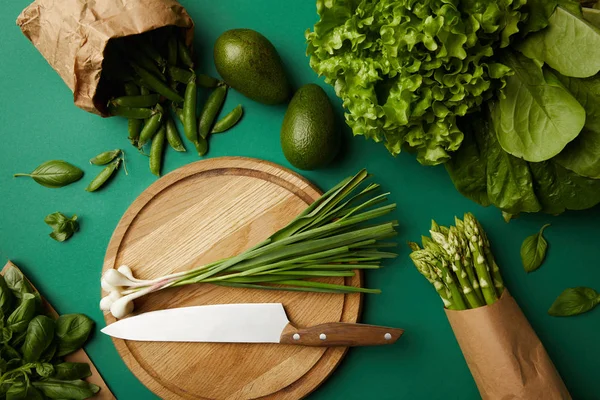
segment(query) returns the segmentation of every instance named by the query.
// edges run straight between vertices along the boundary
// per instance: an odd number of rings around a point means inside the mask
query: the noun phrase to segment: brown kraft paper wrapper
[[[37,0],[20,13],[16,23],[49,63],[58,73],[73,93],[75,104],[82,109],[103,116],[104,106],[96,96],[101,74],[105,47],[110,39],[138,34],[171,25],[187,29],[186,40],[190,45],[193,35],[193,21],[182,6],[174,0],[111,0],[93,1],[71,0]]]
[[[446,310],[446,314],[481,395],[484,400],[561,400],[572,399],[560,376],[539,339],[513,297],[505,290],[500,299],[492,305],[464,311]]]

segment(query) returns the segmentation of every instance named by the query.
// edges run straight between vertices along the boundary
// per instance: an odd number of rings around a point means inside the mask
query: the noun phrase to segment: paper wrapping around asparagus
[[[492,305],[464,311],[446,310],[446,314],[483,399],[512,400],[556,400],[571,399],[567,389],[539,339],[513,297],[505,290],[500,299]]]
[[[110,39],[133,35],[171,25],[187,29],[188,45],[193,37],[193,22],[183,7],[174,0],[111,0],[93,1],[71,0],[37,0],[20,13],[16,23],[73,92],[75,105],[89,112],[103,115],[104,106],[96,96],[101,74],[105,47]]]

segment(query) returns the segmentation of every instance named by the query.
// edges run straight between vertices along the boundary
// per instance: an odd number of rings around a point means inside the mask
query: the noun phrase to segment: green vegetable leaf
[[[1,339],[2,343],[8,343],[12,338],[13,333],[11,329],[6,327],[3,327],[1,330]]]
[[[531,35],[517,46],[518,50],[530,59],[534,59],[544,62],[562,74],[567,76],[583,78],[592,76],[600,72],[600,52],[597,51],[600,46],[600,30],[588,22],[559,5],[550,17],[548,28],[544,30]]]
[[[52,362],[57,349],[57,345],[55,341],[53,341],[40,356],[39,361],[43,363],[47,363]]]
[[[55,212],[46,216],[44,221],[51,227],[52,227],[53,231],[50,235],[52,238],[60,242],[64,241],[71,237],[73,233],[79,230],[79,224],[77,221],[77,215],[74,214],[73,217],[69,218],[63,214],[59,212]]]
[[[598,304],[600,303],[600,295],[593,289],[585,287],[577,287],[575,288],[568,288],[561,293],[549,309],[548,313],[553,316],[560,316],[564,317],[577,315],[591,310]]]
[[[55,323],[51,318],[41,315],[39,315],[32,319],[27,328],[27,333],[21,349],[23,355],[23,359],[27,362],[31,362],[38,361],[42,354],[52,342],[54,338]]]
[[[4,274],[4,279],[8,287],[19,300],[26,293],[35,294],[32,286],[18,269],[11,266]]]
[[[545,224],[539,232],[526,238],[522,244],[520,254],[525,271],[529,273],[538,269],[543,262],[546,256],[547,247],[548,245],[543,235],[544,230],[551,224]]]
[[[590,8],[583,8],[582,11],[583,18],[591,24],[598,28],[600,28],[600,9]]]
[[[83,175],[83,171],[69,163],[61,160],[52,160],[43,163],[32,172],[30,174],[22,173],[18,173],[14,175],[15,177],[26,176],[33,178],[38,184],[51,188],[59,188],[79,180]]]
[[[55,372],[55,368],[52,364],[48,363],[36,363],[35,369],[37,374],[41,376],[46,378],[52,376]]]
[[[517,53],[506,55],[504,61],[515,71],[514,75],[508,78],[504,93],[492,111],[492,119],[499,143],[505,151],[515,156],[529,161],[538,162],[548,160],[561,152],[565,146],[579,135],[585,123],[585,110],[560,82],[550,71],[542,71],[541,67],[534,62]]]
[[[32,385],[43,393],[47,397],[51,399],[60,399],[83,400],[91,397],[99,391],[99,387],[82,380],[70,380],[72,381],[64,380],[48,379],[43,381],[32,382]]]
[[[85,363],[62,362],[54,366],[54,374],[53,378],[61,380],[72,380],[83,379],[87,377],[91,376],[91,372],[89,364]]]
[[[24,293],[20,304],[10,315],[7,320],[7,324],[10,329],[14,332],[22,332],[26,330],[30,322],[36,314],[36,299],[34,295],[30,293]]]
[[[2,325],[3,323],[3,317],[8,314],[12,307],[14,300],[14,296],[7,284],[4,277],[0,274],[0,310],[2,317]]]
[[[548,21],[558,4],[558,1],[554,0],[528,0],[525,8],[528,14],[528,17],[523,26],[522,31],[523,34],[527,34],[538,31],[548,26]]]
[[[23,382],[17,382],[11,385],[6,394],[6,400],[43,400],[43,397],[39,391],[34,387],[30,385]]]
[[[59,317],[56,322],[56,336],[58,339],[58,356],[63,356],[71,353],[81,348],[87,339],[94,325],[93,321],[88,317],[82,314],[66,314]]]

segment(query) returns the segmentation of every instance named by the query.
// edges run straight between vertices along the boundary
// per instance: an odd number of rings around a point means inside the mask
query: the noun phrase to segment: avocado
[[[269,40],[256,31],[248,29],[235,29],[224,32],[217,40],[214,47],[214,58],[216,69],[227,84],[247,97],[264,104],[278,104],[287,101],[290,95],[290,86],[287,79],[279,56],[275,48]]]
[[[334,158],[337,153],[339,145],[339,136],[335,126],[335,120],[333,108],[325,91],[319,86],[315,84],[308,84],[301,87],[294,95],[288,106],[283,122],[281,132],[281,144],[285,157],[291,164],[300,169],[309,170],[325,166]]]

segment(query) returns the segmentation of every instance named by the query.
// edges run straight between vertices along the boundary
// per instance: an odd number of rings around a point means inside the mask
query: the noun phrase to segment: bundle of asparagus
[[[464,221],[455,217],[455,225],[449,228],[439,225],[433,220],[430,232],[431,237],[422,236],[422,248],[415,242],[408,243],[413,251],[410,256],[418,270],[435,288],[448,310],[463,310],[475,308],[495,303],[504,291],[504,283],[498,266],[491,251],[490,243],[485,232],[477,220],[470,212],[464,215]]]
[[[422,237],[422,247],[413,242],[408,243],[413,251],[410,256],[418,270],[434,287],[444,303],[445,312],[483,399],[528,399],[562,400],[572,398],[539,339],[514,299],[506,289],[498,266],[492,253],[488,237],[475,217],[468,212],[462,220],[455,218],[455,226],[448,227],[440,226],[433,220],[430,232],[432,237]]]

